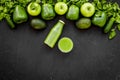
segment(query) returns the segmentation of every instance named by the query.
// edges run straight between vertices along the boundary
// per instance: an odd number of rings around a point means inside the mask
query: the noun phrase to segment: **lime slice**
[[[65,53],[69,53],[73,48],[73,42],[70,38],[66,37],[64,37],[60,39],[58,43],[58,47],[61,52]]]

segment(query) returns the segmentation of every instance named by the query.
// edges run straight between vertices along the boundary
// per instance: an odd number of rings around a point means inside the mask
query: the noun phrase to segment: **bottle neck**
[[[62,30],[65,23],[63,21],[59,20],[58,22],[54,27],[55,30]]]

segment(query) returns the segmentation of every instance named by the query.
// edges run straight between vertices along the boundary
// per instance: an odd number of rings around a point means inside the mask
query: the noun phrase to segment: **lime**
[[[61,52],[65,53],[69,53],[73,48],[73,42],[70,38],[66,37],[64,37],[60,39],[58,43],[58,47]]]

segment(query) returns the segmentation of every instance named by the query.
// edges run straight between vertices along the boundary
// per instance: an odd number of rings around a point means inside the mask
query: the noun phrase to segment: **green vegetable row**
[[[118,3],[116,2],[109,1],[105,0],[95,0],[91,1],[87,0],[55,0],[57,1],[49,0],[1,0],[0,3],[0,21],[4,20],[5,18],[8,24],[11,28],[15,28],[15,24],[19,24],[27,21],[28,19],[28,14],[31,16],[36,16],[41,15],[41,17],[43,20],[40,20],[36,19],[31,21],[31,26],[35,29],[42,29],[46,27],[46,25],[44,21],[45,20],[50,20],[54,19],[56,15],[66,15],[66,19],[74,21],[73,20],[77,21],[76,22],[76,27],[79,29],[88,29],[91,25],[92,24],[101,28],[104,32],[109,34],[109,39],[113,39],[116,35],[116,31],[119,30],[120,32],[120,8]],[[115,27],[113,26],[115,23]]]

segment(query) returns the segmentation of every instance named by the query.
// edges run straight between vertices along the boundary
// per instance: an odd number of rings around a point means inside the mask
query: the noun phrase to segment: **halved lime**
[[[66,37],[64,37],[60,39],[58,43],[58,47],[61,52],[65,53],[69,53],[73,48],[73,42],[70,38]]]

